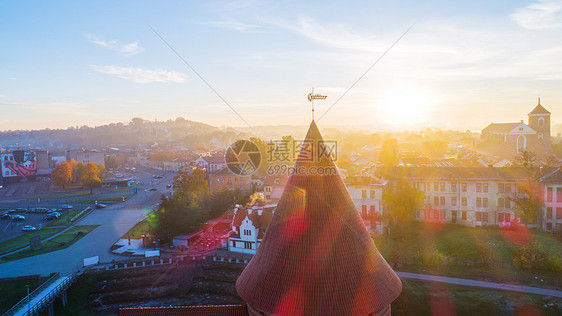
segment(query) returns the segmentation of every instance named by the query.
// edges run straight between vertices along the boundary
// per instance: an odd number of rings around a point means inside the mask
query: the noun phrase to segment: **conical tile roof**
[[[351,315],[390,314],[390,303],[401,293],[401,282],[377,250],[331,158],[325,154],[328,147],[313,120],[304,142],[312,147],[303,146],[283,194],[262,242],[255,255],[237,280],[236,287],[239,294],[247,303],[250,314],[281,315]],[[319,176],[320,168],[324,174]]]

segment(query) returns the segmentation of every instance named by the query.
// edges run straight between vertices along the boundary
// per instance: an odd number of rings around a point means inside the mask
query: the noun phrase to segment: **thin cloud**
[[[549,29],[562,27],[562,1],[554,0],[538,0],[525,7],[517,10],[512,14],[511,13],[510,18],[524,28],[532,30]]]
[[[259,25],[240,22],[234,21],[230,21],[224,20],[226,21],[210,21],[196,22],[196,24],[213,26],[229,30],[232,30],[242,32],[253,32],[257,31],[260,27]]]
[[[90,42],[97,45],[102,48],[113,51],[117,52],[122,55],[130,56],[142,53],[144,50],[144,48],[140,46],[138,42],[134,42],[123,44],[119,43],[119,41],[115,40],[104,40],[94,36],[88,35]]]
[[[174,71],[170,71],[159,69],[152,70],[135,67],[125,67],[110,65],[103,66],[101,65],[90,65],[91,69],[97,72],[106,74],[131,81],[137,83],[144,83],[159,82],[166,83],[170,82],[177,83],[182,83],[186,81],[187,76],[182,73]]]

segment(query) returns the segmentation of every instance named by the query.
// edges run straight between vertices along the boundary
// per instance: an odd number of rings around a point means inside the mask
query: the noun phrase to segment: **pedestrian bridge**
[[[66,305],[67,300],[66,289],[71,285],[75,278],[75,276],[60,276],[58,272],[23,299],[2,315],[5,316],[21,316],[36,315],[47,307],[49,315],[53,315],[53,301],[60,296],[62,297],[63,305]]]

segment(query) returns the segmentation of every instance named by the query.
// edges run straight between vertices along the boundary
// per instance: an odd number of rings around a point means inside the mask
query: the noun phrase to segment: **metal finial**
[[[312,92],[308,94],[308,99],[311,103],[312,107],[312,121],[314,121],[314,100],[323,100],[327,98],[327,96],[322,95],[318,94],[314,94],[314,88],[312,88]]]

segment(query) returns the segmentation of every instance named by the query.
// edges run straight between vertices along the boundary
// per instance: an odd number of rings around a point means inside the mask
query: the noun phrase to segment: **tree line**
[[[80,183],[84,186],[90,189],[90,194],[92,194],[94,188],[101,187],[101,181],[105,176],[106,170],[104,164],[100,163],[96,164],[92,162],[85,164],[82,162],[78,162],[73,159],[70,161],[63,161],[57,164],[53,170],[51,175],[54,185],[62,187],[64,190],[67,185],[74,183]]]

